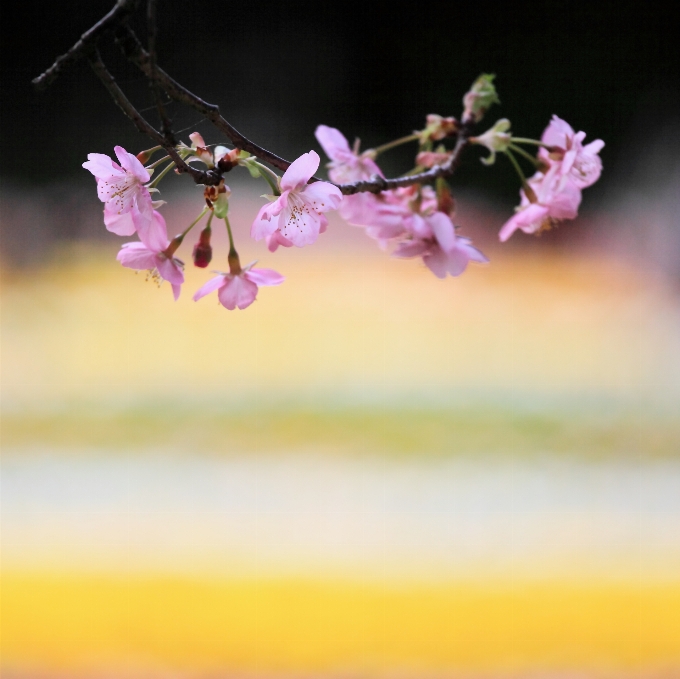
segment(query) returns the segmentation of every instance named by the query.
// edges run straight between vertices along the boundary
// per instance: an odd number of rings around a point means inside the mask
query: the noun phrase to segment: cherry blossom
[[[175,301],[179,298],[184,277],[182,269],[183,264],[180,260],[173,257],[174,251],[180,244],[168,239],[165,220],[159,212],[153,211],[154,228],[148,230],[145,236],[145,242],[136,242],[124,243],[116,258],[125,267],[137,270],[149,270],[153,279],[158,281],[167,280],[171,285]]]
[[[525,188],[520,191],[521,203],[515,215],[503,225],[499,233],[500,240],[504,242],[518,229],[530,234],[536,233],[550,229],[555,222],[566,219],[574,219],[577,215],[581,199],[581,191],[569,177],[561,174],[559,164],[554,164],[546,174],[538,172],[527,182],[529,197]]]
[[[323,213],[338,208],[342,200],[342,194],[338,188],[327,182],[307,183],[319,167],[320,157],[312,150],[296,159],[286,171],[280,180],[281,195],[261,208],[251,228],[251,236],[256,240],[260,240],[279,231],[283,237],[298,248],[315,242],[319,234],[328,224],[327,219]]]
[[[233,310],[237,307],[242,310],[248,307],[255,301],[259,286],[274,286],[279,285],[285,280],[283,276],[277,272],[270,269],[252,268],[254,263],[243,268],[238,274],[230,273],[221,274],[209,281],[194,294],[193,299],[197,301],[208,294],[216,290],[220,304],[229,310]]]
[[[96,177],[99,200],[105,203],[104,220],[107,229],[115,234],[123,236],[131,235],[140,230],[151,228],[153,205],[149,191],[145,185],[150,179],[150,173],[133,154],[129,153],[120,146],[113,147],[120,165],[104,154],[92,153],[88,155],[88,161],[82,165]]]
[[[417,227],[417,232],[412,239],[401,242],[393,254],[395,257],[408,258],[420,256],[427,267],[439,278],[445,278],[447,273],[453,276],[458,276],[464,272],[469,262],[487,263],[488,259],[472,245],[470,240],[456,235],[454,226],[449,217],[442,212],[436,211],[427,215],[414,215],[412,225]]]
[[[540,148],[538,157],[550,164],[559,164],[559,175],[568,177],[578,188],[582,189],[590,186],[599,179],[602,169],[602,163],[598,154],[604,146],[604,141],[598,139],[584,146],[582,143],[586,135],[583,131],[575,133],[569,124],[554,114],[552,119],[542,136],[541,141],[552,149]]]

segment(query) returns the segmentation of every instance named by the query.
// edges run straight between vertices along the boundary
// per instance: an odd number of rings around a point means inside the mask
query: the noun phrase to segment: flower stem
[[[154,168],[165,161],[170,160],[170,156],[166,156],[144,167],[148,170]]]
[[[198,216],[185,230],[182,235],[184,237],[200,220],[204,216],[209,209],[206,205]],[[212,218],[212,211],[209,220],[209,222]]]
[[[224,220],[225,222],[228,234],[230,247],[229,256],[238,256],[235,248],[233,236],[230,224],[228,217],[225,216]]]
[[[415,133],[410,135],[405,136],[379,146],[373,149],[372,150],[376,157],[382,153],[396,147],[410,142],[419,140],[420,135]]]
[[[254,162],[254,165],[256,165],[260,171],[261,176],[266,180],[272,190],[272,193],[277,196],[280,195],[279,182],[279,178],[277,174],[261,163],[257,162]]]
[[[524,157],[537,167],[541,164],[536,158],[520,147],[513,145],[515,144],[510,144],[509,148],[518,153]]]
[[[521,143],[539,146],[547,148],[549,147],[541,141],[527,138],[513,137],[512,136],[512,143]]]
[[[526,178],[518,162],[514,156],[511,150],[509,148],[505,151],[507,156],[513,165],[519,176],[523,187],[527,186]]]
[[[152,188],[156,188],[159,183],[168,172],[175,167],[174,161],[169,163],[151,183],[146,186],[150,189]]]

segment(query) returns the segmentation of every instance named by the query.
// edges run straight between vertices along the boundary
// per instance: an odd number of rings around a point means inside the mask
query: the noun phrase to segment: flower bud
[[[463,119],[475,122],[479,122],[493,103],[500,103],[493,81],[496,75],[492,74],[482,74],[477,79],[470,90],[464,97],[463,101],[465,109]]]
[[[211,234],[211,228],[209,224],[201,231],[198,242],[194,245],[192,255],[195,267],[206,268],[212,259]]]
[[[443,117],[437,114],[428,114],[426,118],[426,125],[425,129],[419,132],[421,145],[425,144],[428,140],[436,141],[453,136],[459,131],[459,123],[454,117]]]
[[[159,146],[140,152],[135,157],[144,165],[146,164],[160,147]]]

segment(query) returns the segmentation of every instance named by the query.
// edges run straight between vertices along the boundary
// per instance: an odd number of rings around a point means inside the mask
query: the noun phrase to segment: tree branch
[[[291,163],[284,159],[252,142],[234,128],[221,114],[217,105],[208,103],[182,86],[162,69],[152,67],[149,53],[145,50],[135,34],[128,26],[121,26],[116,32],[115,37],[125,56],[141,70],[148,78],[156,81],[166,92],[171,98],[192,108],[210,120],[216,128],[226,135],[235,146],[250,153],[258,158],[283,171],[287,170]]]
[[[116,103],[127,117],[130,118],[140,132],[146,135],[164,147],[174,162],[179,172],[190,174],[196,183],[210,185],[218,184],[221,178],[218,172],[210,171],[201,171],[192,167],[182,159],[173,144],[169,143],[164,136],[148,123],[127,98],[107,69],[96,49],[90,51],[89,60],[92,69],[105,86]]]
[[[136,10],[139,0],[117,0],[116,4],[108,14],[82,35],[80,39],[64,54],[58,57],[53,64],[43,73],[31,81],[38,90],[46,89],[57,77],[63,69],[69,66],[80,58],[86,55],[102,34],[118,27],[121,23],[125,19]]]

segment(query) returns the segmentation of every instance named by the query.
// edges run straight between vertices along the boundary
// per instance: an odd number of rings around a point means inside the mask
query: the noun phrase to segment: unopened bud
[[[492,74],[481,74],[464,97],[463,101],[465,109],[463,118],[466,120],[471,120],[478,123],[493,103],[500,103],[493,81],[496,75]]]
[[[425,151],[419,153],[416,158],[416,164],[419,166],[430,169],[436,165],[443,165],[451,158],[451,154],[447,152],[439,152]]]
[[[224,172],[227,172],[237,166],[241,157],[241,150],[236,148],[230,151],[224,150],[226,151],[218,156],[217,148],[215,154],[216,164],[219,169]]]
[[[425,129],[419,132],[421,145],[425,144],[428,140],[437,141],[456,135],[459,129],[459,123],[454,117],[443,117],[437,114],[428,114],[426,118],[426,125]]]
[[[209,224],[201,231],[198,242],[194,245],[192,255],[195,267],[206,268],[212,259],[211,234],[211,228]]]
[[[160,147],[158,146],[153,148],[140,152],[135,157],[144,165],[146,164]]]

